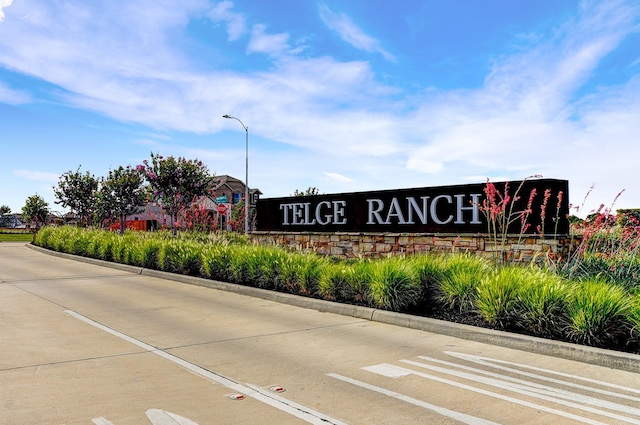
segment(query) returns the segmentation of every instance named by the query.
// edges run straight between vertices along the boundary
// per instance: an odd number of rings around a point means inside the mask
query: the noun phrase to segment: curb
[[[30,244],[25,245],[36,251],[54,256],[142,275],[225,291],[309,309],[352,317],[439,334],[544,355],[633,372],[640,373],[640,355],[580,345],[467,325],[435,319],[340,303],[225,282],[149,269],[53,251]]]

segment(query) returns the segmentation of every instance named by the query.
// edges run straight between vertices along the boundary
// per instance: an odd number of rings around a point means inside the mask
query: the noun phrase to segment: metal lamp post
[[[243,122],[238,118],[231,116],[227,115],[223,115],[223,118],[231,119],[235,119],[241,124],[245,131],[246,137],[246,146],[245,169],[245,235],[249,234],[249,213],[250,203],[249,196],[248,173],[249,164],[248,147],[248,126],[245,126]]]

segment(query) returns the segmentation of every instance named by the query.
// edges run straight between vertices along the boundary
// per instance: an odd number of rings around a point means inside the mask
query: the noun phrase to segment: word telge
[[[391,232],[414,233],[487,233],[487,228],[485,184],[477,184],[322,195],[259,199],[257,206],[257,231],[330,232]],[[499,203],[507,198],[504,190],[513,203],[499,205],[504,213],[512,216],[510,233],[537,233],[543,227],[546,233],[568,234],[568,182],[564,180],[539,179],[513,182],[493,183],[497,191],[495,202]],[[522,226],[522,220],[525,216],[527,226]]]

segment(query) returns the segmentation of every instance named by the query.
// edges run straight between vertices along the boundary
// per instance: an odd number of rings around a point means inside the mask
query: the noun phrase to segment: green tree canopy
[[[136,169],[144,173],[154,200],[158,202],[170,215],[174,236],[176,231],[175,222],[179,212],[187,207],[199,197],[207,194],[212,185],[213,176],[209,174],[208,168],[200,160],[188,160],[181,157],[175,158],[171,156],[166,158],[160,155],[151,153],[151,161],[146,160]]]
[[[81,221],[85,226],[89,218],[93,215],[97,202],[97,191],[99,182],[97,178],[88,172],[82,174],[79,166],[76,172],[68,171],[61,175],[57,187],[53,187],[55,195],[58,200],[54,203],[67,207],[80,216]]]
[[[46,223],[50,212],[48,203],[40,196],[36,194],[28,198],[27,199],[25,205],[22,209],[23,218],[28,222],[34,223],[37,229],[41,226],[39,225]]]
[[[144,185],[144,175],[141,171],[130,166],[125,167],[119,166],[117,169],[109,171],[107,178],[101,180],[100,188],[97,195],[98,203],[97,211],[103,218],[112,217],[117,217],[120,222],[120,232],[123,233],[126,227],[126,216],[135,213],[140,207],[144,205],[146,192]]]
[[[291,196],[297,196],[295,197],[302,196],[316,196],[320,194],[318,189],[315,187],[310,187],[305,190],[301,191],[297,189],[295,190],[293,195]]]
[[[6,205],[2,205],[1,207],[0,205],[0,217],[5,215],[11,213],[11,209],[10,207]]]

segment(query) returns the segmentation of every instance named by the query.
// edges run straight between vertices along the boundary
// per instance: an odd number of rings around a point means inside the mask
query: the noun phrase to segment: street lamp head
[[[232,118],[230,116],[225,114],[224,116],[223,114],[223,118]]]

